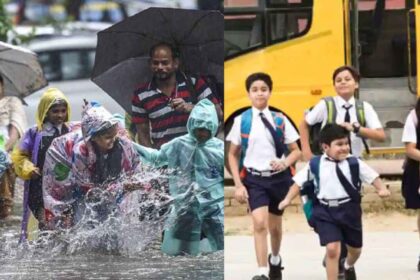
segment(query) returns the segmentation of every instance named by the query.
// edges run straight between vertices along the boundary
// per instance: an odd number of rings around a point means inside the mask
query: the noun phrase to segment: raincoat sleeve
[[[168,164],[168,158],[166,153],[164,149],[158,150],[140,145],[136,143],[133,143],[134,147],[136,150],[141,159],[147,163],[156,167],[158,167],[163,166]]]
[[[24,180],[28,180],[31,179],[31,174],[36,168],[35,164],[31,160],[31,152],[33,149],[34,143],[34,139],[33,132],[30,128],[24,135],[23,139],[20,143],[13,151],[11,156],[15,171],[18,176]]]
[[[77,134],[76,132],[54,140],[47,152],[46,155],[43,171],[43,193],[44,205],[46,212],[46,220],[54,222],[55,217],[60,218],[65,211],[69,209],[74,201],[75,201],[74,196],[75,189],[71,181],[72,174],[71,171],[71,163],[74,143],[81,137],[81,133]]]

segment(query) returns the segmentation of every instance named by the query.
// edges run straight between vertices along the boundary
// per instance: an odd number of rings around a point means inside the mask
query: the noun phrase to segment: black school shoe
[[[343,279],[348,280],[357,280],[355,271],[354,267],[350,267],[349,269],[345,269],[344,275],[345,273],[345,278]]]
[[[347,279],[345,277],[345,271],[344,266],[345,258],[343,258],[339,260],[339,265],[338,280],[343,280]]]
[[[272,265],[270,261],[271,257],[271,255],[270,253],[268,257],[269,269],[269,279],[272,280],[282,280],[282,270],[284,269],[281,265],[281,260],[280,263],[277,265]]]
[[[264,275],[259,275],[255,276],[251,279],[254,280],[269,280],[269,278],[268,278]]]

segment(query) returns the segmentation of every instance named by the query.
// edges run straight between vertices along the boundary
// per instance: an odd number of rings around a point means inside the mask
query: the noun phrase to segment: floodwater
[[[173,257],[165,255],[160,251],[160,242],[164,219],[149,219],[144,217],[140,220],[131,218],[129,223],[123,219],[111,216],[105,222],[93,223],[90,217],[84,217],[77,231],[71,230],[54,233],[46,233],[35,241],[22,245],[18,245],[20,222],[16,221],[0,224],[0,279],[124,279],[212,279],[216,280],[223,279],[224,264],[224,256],[223,251],[194,257],[190,256],[181,256]],[[18,185],[16,189],[14,216],[21,215],[22,188]]]

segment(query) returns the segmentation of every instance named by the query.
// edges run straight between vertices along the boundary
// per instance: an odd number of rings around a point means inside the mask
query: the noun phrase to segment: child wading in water
[[[97,188],[109,195],[115,201],[122,197],[127,190],[125,185],[121,178],[132,173],[140,165],[140,160],[126,131],[122,126],[120,120],[109,113],[105,108],[94,102],[86,107],[82,114],[82,129],[83,139],[74,144],[71,174],[71,183],[80,199],[85,197],[88,192],[94,188]]]
[[[205,98],[195,105],[189,117],[187,124],[188,134],[176,138],[165,144],[158,150],[137,145],[137,149],[142,158],[155,166],[167,165],[171,169],[175,170],[174,174],[169,177],[169,191],[174,200],[164,237],[162,247],[162,251],[170,255],[190,254],[195,255],[204,252],[223,250],[224,246],[224,179],[223,175],[224,157],[224,142],[215,137],[218,126],[218,120],[215,105]]]
[[[27,130],[18,146],[12,153],[12,158],[16,174],[20,177],[25,180],[24,201],[24,208],[22,226],[21,240],[26,239],[27,235],[27,224],[29,216],[29,209],[38,221],[39,225],[39,229],[45,229],[45,218],[42,187],[42,174],[46,153],[53,140],[58,137],[80,127],[79,123],[69,123],[70,115],[70,105],[64,94],[59,90],[55,88],[49,88],[42,96],[38,108],[36,118],[37,125]]]

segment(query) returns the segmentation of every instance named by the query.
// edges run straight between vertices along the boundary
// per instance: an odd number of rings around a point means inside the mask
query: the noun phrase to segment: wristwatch
[[[353,132],[356,134],[358,134],[360,130],[361,126],[359,123],[354,123],[352,124],[353,128]]]

